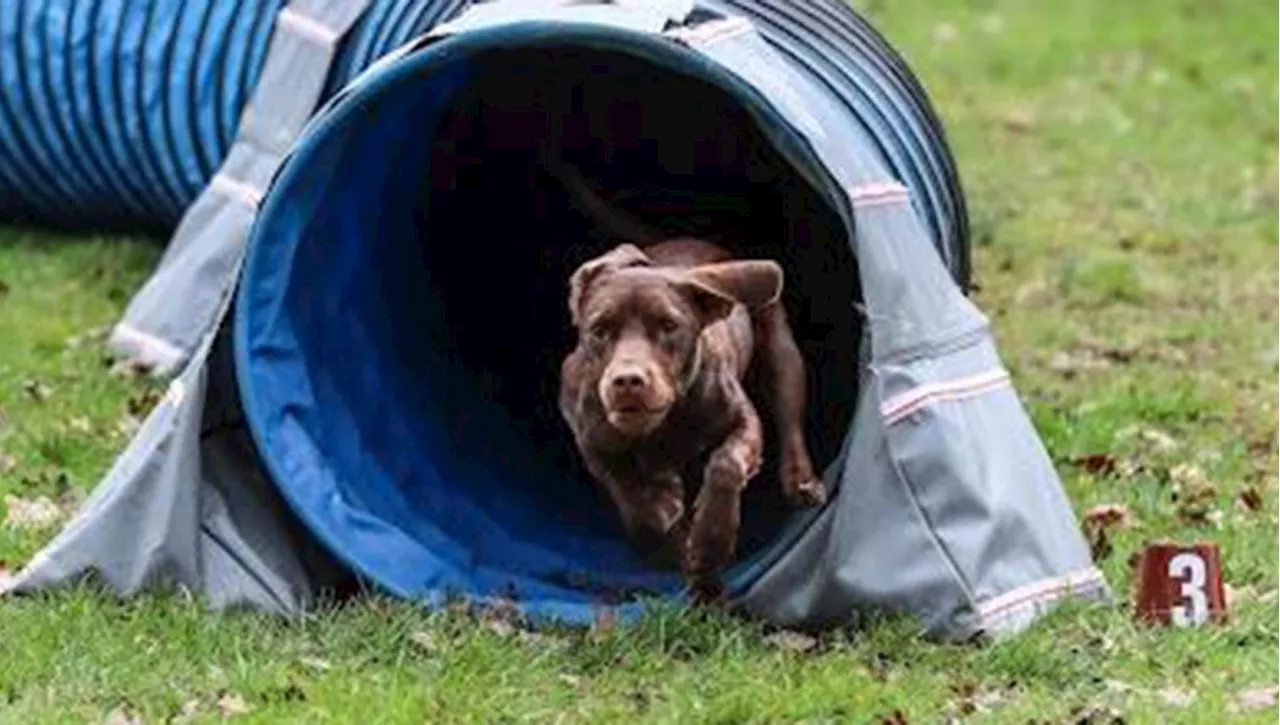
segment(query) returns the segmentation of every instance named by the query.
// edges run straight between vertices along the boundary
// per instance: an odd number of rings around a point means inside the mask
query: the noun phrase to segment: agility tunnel
[[[549,147],[607,192],[611,203],[668,232],[704,237],[732,247],[738,256],[777,258],[788,274],[784,299],[810,372],[809,440],[833,497],[821,510],[789,511],[769,467],[748,487],[738,561],[725,577],[733,603],[775,624],[824,627],[891,612],[917,615],[928,633],[955,638],[1019,630],[1067,595],[1106,599],[1109,590],[1090,560],[1058,478],[1001,365],[982,314],[963,295],[969,272],[964,201],[940,125],[901,58],[851,9],[837,2],[579,3],[496,1],[461,7],[443,3],[373,2],[326,27],[315,14],[343,3],[260,4],[256,23],[211,3],[150,3],[147,22],[108,2],[89,18],[80,3],[8,4],[2,25],[4,82],[34,89],[5,97],[0,208],[6,218],[82,225],[171,224],[186,210],[161,269],[202,289],[158,285],[170,302],[145,301],[162,323],[129,339],[159,340],[177,374],[166,396],[69,527],[17,575],[16,590],[33,591],[93,574],[121,595],[168,583],[197,590],[218,606],[244,603],[299,612],[346,575],[397,596],[438,606],[451,597],[513,603],[534,619],[584,624],[606,611],[633,617],[650,597],[681,599],[679,577],[644,566],[625,541],[611,507],[586,475],[556,409],[559,361],[574,344],[564,295],[573,268],[617,243],[579,212],[571,193],[542,162]],[[270,126],[269,99],[309,83],[321,106],[281,136],[289,141],[237,168],[235,147]],[[266,36],[292,29],[328,50],[287,73],[272,74]],[[93,43],[88,38],[155,24],[202,39],[191,44]],[[74,29],[59,46],[38,30],[61,22]],[[103,68],[140,68],[129,84]],[[151,76],[206,80],[147,86]],[[221,260],[193,274],[182,260]],[[33,109],[62,107],[61,125]],[[96,77],[99,97],[74,93]],[[185,323],[199,334],[164,338]],[[73,155],[89,175],[69,172]]]

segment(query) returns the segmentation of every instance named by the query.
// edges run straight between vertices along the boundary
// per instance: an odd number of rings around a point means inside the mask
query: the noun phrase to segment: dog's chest
[[[691,467],[700,467],[708,454],[723,441],[730,427],[730,414],[718,407],[708,409],[695,407],[673,411],[660,430],[638,444],[632,451],[638,464],[651,473],[674,471],[684,473]]]

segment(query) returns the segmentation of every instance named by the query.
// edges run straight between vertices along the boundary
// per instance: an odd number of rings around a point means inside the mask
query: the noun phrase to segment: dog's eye
[[[663,318],[658,323],[658,328],[661,333],[669,335],[673,334],[679,330],[679,324],[674,318]]]
[[[611,331],[608,325],[602,323],[598,323],[589,328],[588,333],[591,338],[596,341],[607,341],[611,335]]]

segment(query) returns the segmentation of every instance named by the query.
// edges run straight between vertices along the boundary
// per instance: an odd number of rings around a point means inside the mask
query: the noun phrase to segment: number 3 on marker
[[[1206,582],[1206,565],[1204,560],[1199,554],[1192,552],[1182,552],[1171,558],[1168,565],[1168,574],[1171,578],[1180,582],[1180,594],[1184,602],[1173,606],[1170,611],[1172,623],[1179,627],[1199,626],[1207,620],[1209,612],[1208,602],[1204,589]]]

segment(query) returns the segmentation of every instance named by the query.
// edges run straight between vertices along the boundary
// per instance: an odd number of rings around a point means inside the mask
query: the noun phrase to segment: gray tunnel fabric
[[[107,342],[116,355],[164,377],[176,371],[211,325],[222,298],[234,283],[233,274],[262,195],[284,156],[316,109],[334,61],[337,45],[368,6],[370,0],[294,0],[280,10],[259,81],[242,114],[238,134],[219,170],[183,215],[156,270],[134,297]]]
[[[963,295],[932,245],[911,203],[911,193],[883,167],[864,131],[805,90],[810,80],[789,69],[743,17],[723,17],[667,30],[664,34],[715,61],[757,90],[763,102],[801,134],[822,166],[794,157],[795,166],[838,204],[859,264],[866,321],[859,403],[841,457],[824,475],[835,493],[824,508],[797,518],[783,536],[792,542],[782,555],[762,565],[755,585],[736,603],[768,622],[792,626],[829,626],[900,611],[916,615],[929,635],[949,639],[1018,632],[1066,596],[1107,601],[1111,593],[1089,556],[1062,486],[999,359],[985,317]],[[230,251],[216,266],[226,281],[209,304],[209,324],[190,333],[191,354],[168,393],[73,522],[14,579],[13,589],[29,593],[94,574],[122,596],[156,585],[178,585],[203,594],[215,608],[244,603],[283,613],[301,613],[346,574],[302,531],[260,470],[240,422],[221,329],[239,262],[238,246]],[[516,3],[524,17],[591,17],[592,10],[556,3]],[[492,2],[485,12],[442,29],[437,35],[467,33],[467,23],[515,22]],[[238,211],[207,233],[238,239],[252,217]],[[624,15],[648,33],[662,32],[663,13]],[[428,44],[427,37],[380,61],[387,64]],[[267,176],[252,177],[267,194]]]
[[[807,80],[789,71],[746,20],[734,18],[672,33],[756,87],[807,139],[847,201],[862,284],[869,358],[842,468],[828,472],[828,484],[840,492],[743,599],[743,606],[773,621],[794,625],[833,624],[857,615],[907,611],[919,616],[930,634],[962,640],[979,633],[1014,633],[1027,625],[1051,602],[1068,595],[1102,599],[1110,597],[1104,579],[1093,565],[1056,474],[999,361],[985,318],[962,293],[941,263],[911,207],[908,190],[886,173],[858,128],[802,90]]]

